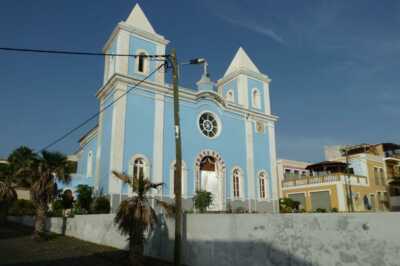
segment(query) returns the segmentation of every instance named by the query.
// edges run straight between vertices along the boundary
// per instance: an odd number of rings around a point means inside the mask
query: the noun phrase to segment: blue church
[[[275,124],[277,117],[271,114],[269,90],[270,79],[266,74],[262,74],[243,49],[239,48],[224,75],[216,82],[211,81],[205,72],[197,83],[197,87],[191,89],[180,87],[180,108],[183,152],[182,177],[183,205],[185,209],[193,209],[192,198],[197,190],[209,190],[213,196],[213,203],[210,209],[215,211],[246,210],[253,212],[276,212],[278,208],[278,180],[276,167]],[[163,182],[165,186],[152,192],[155,197],[172,200],[174,196],[173,182],[175,163],[175,153],[172,86],[166,83],[164,70],[158,71],[144,82],[126,94],[128,90],[158,67],[162,62],[143,57],[106,56],[105,61],[103,86],[96,93],[100,109],[119,98],[117,102],[100,114],[97,126],[80,139],[80,148],[76,155],[78,162],[78,170],[70,185],[87,184],[109,196],[113,212],[118,207],[119,203],[133,193],[121,181],[112,175],[113,170],[136,176],[140,171],[148,178],[155,182]],[[130,54],[145,55],[164,54],[169,41],[155,31],[138,4],[131,11],[128,18],[117,25],[104,47],[104,52],[110,54]]]

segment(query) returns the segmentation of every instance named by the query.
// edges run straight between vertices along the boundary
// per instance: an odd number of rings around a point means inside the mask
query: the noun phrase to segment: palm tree
[[[24,146],[21,146],[13,151],[7,158],[7,163],[1,164],[0,171],[0,177],[2,181],[0,181],[0,223],[5,223],[9,208],[12,203],[17,199],[17,195],[15,190],[13,186],[15,183],[19,184],[23,180],[32,175],[31,169],[36,157],[35,153],[29,148]]]
[[[8,214],[8,210],[10,206],[17,198],[17,194],[14,188],[7,182],[0,181],[0,224],[5,224],[7,215]]]
[[[144,243],[145,239],[144,234],[147,230],[148,234],[153,230],[158,221],[156,213],[152,207],[150,201],[153,197],[147,196],[147,192],[158,187],[163,185],[163,183],[153,183],[147,179],[143,179],[143,174],[139,174],[139,178],[136,177],[132,177],[113,171],[114,175],[125,183],[129,184],[132,190],[135,195],[121,202],[114,220],[122,234],[127,235],[129,242],[129,258],[131,265],[135,265],[140,266],[144,265]],[[174,206],[163,201],[157,200],[157,203],[166,210],[167,215],[172,215],[174,211]]]
[[[54,178],[56,177],[60,180],[67,182],[70,180],[71,167],[72,167],[66,156],[58,152],[54,152],[42,151],[35,164],[32,170],[37,177],[37,181],[32,185],[31,190],[34,203],[36,207],[36,217],[33,237],[36,239],[43,237],[45,232],[45,223],[49,204],[54,200],[57,192],[57,187]]]
[[[8,157],[9,177],[11,182],[18,184],[24,183],[31,184],[33,180],[34,176],[33,171],[33,167],[37,160],[37,154],[34,153],[33,150],[25,146],[21,146],[13,151]]]

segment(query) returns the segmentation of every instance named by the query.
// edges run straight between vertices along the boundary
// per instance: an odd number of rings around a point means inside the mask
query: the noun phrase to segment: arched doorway
[[[202,152],[201,152],[197,158],[196,163],[197,176],[196,179],[196,190],[204,190],[212,193],[213,198],[213,202],[209,209],[217,211],[222,210],[224,205],[225,183],[225,165],[218,153],[211,151],[207,150]]]

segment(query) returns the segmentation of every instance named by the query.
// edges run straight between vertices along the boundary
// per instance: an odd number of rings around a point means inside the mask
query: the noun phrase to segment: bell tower
[[[271,114],[269,90],[269,86],[270,80],[268,76],[261,73],[242,47],[240,47],[237,52],[225,73],[222,79],[218,80],[218,90],[221,96],[231,102],[242,106],[253,111],[260,112],[270,115]]]
[[[116,56],[110,55],[105,57],[104,78],[104,85],[116,74],[132,77],[139,80],[144,78],[157,68],[161,62],[153,60],[145,56],[150,55],[161,55],[165,54],[166,45],[168,44],[168,40],[156,32],[144,13],[139,4],[136,4],[126,20],[119,23],[114,30],[103,48],[103,52],[107,54],[139,55],[138,57],[124,56]],[[159,71],[152,76],[147,80],[155,83],[164,84],[164,75],[163,71]]]

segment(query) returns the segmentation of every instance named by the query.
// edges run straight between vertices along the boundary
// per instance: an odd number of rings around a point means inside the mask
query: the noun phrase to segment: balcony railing
[[[346,175],[342,174],[329,174],[331,175],[321,176],[300,176],[296,179],[291,178],[287,180],[285,176],[285,178],[282,182],[282,187],[285,188],[301,186],[309,185],[326,184],[330,184],[338,182],[342,182],[345,183],[348,177]],[[351,185],[359,185],[364,186],[368,185],[368,181],[367,177],[361,176],[351,175],[349,180]]]

